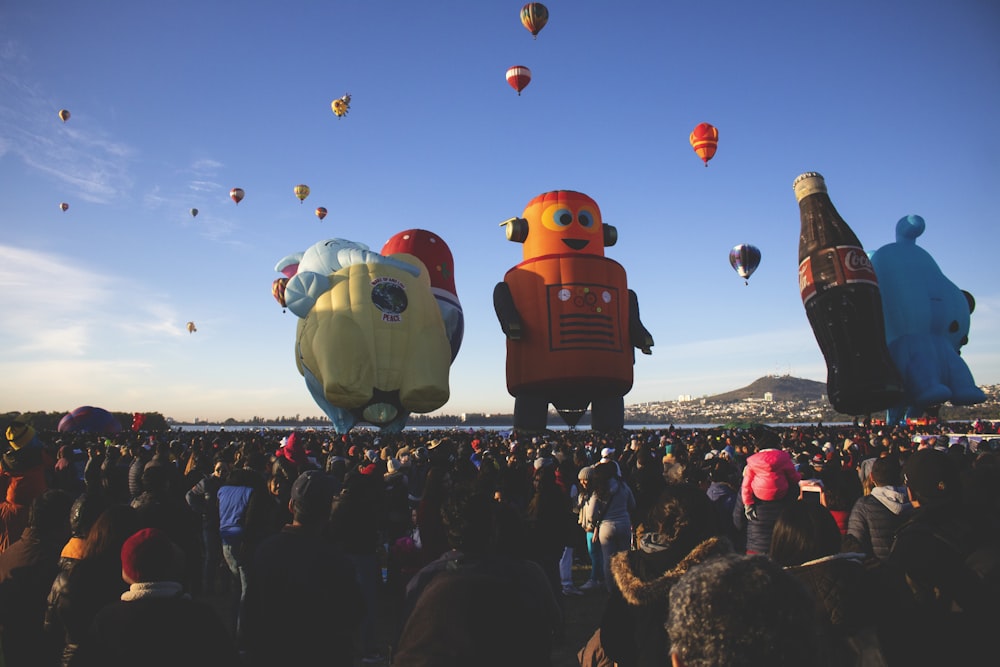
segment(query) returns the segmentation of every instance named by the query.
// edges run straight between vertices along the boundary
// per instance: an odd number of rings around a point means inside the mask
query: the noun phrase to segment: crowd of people
[[[1000,437],[995,424],[977,424],[982,437],[950,439],[947,426],[856,425],[693,429],[662,427],[607,434],[573,430],[528,434],[473,429],[386,434],[360,429],[344,435],[322,430],[88,434],[40,433],[16,419],[6,426],[0,476],[0,663],[7,667],[151,665],[553,665],[553,649],[566,643],[566,608],[581,596],[602,596],[604,612],[576,656],[581,666],[869,665],[984,664],[1000,609]],[[229,602],[222,611],[208,602],[221,595]]]

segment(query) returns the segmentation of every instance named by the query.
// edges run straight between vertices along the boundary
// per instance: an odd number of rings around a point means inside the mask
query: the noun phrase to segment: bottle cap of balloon
[[[812,194],[820,192],[825,193],[827,190],[823,176],[817,172],[806,172],[796,177],[793,183],[793,188],[798,202]]]

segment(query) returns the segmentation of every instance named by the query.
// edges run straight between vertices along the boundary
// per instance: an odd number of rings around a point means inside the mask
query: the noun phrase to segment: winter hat
[[[325,505],[329,506],[333,501],[335,483],[331,477],[318,470],[309,470],[300,474],[293,483],[290,496],[292,501],[296,503],[305,503],[311,506],[315,504],[318,507]]]
[[[614,448],[605,447],[601,451],[601,459],[609,459],[615,452]]]
[[[593,471],[593,466],[585,466],[579,470],[578,475],[578,479],[583,480],[588,480],[591,478]]]
[[[30,443],[35,436],[35,431],[32,426],[18,422],[14,422],[7,428],[6,435],[8,441],[13,449],[19,449]]]
[[[396,458],[389,458],[387,461],[387,471],[384,478],[388,479],[392,477],[401,475],[402,463]]]
[[[923,449],[913,453],[906,461],[903,467],[903,480],[913,496],[923,505],[939,504],[948,500],[960,497],[960,486],[959,472],[953,460],[946,453],[933,449]]]
[[[175,546],[163,531],[153,528],[146,528],[135,533],[124,542],[121,552],[122,576],[130,583],[173,580],[175,572]]]

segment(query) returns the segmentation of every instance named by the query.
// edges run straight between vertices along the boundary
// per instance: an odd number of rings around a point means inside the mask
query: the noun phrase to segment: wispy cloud
[[[182,330],[174,307],[132,280],[77,265],[75,258],[42,253],[0,244],[0,289],[7,295],[5,307],[10,316],[0,319],[0,357],[5,363],[17,361],[29,356],[38,360],[69,359],[92,354],[96,343],[112,336],[139,344],[147,340],[179,335]]]
[[[5,155],[15,155],[30,169],[43,173],[64,186],[72,197],[93,203],[107,203],[125,198],[134,183],[131,170],[136,151],[131,146],[115,140],[99,129],[82,130],[73,125],[60,123],[55,116],[59,108],[40,91],[9,73],[18,57],[16,48],[8,47],[0,59],[8,73],[0,74],[0,152]]]

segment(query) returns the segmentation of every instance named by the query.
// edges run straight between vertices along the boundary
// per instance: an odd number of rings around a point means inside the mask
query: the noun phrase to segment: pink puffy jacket
[[[784,498],[790,487],[797,489],[800,476],[790,455],[785,450],[765,449],[748,457],[741,486],[741,494],[744,505],[753,504],[757,500],[771,501]]]

